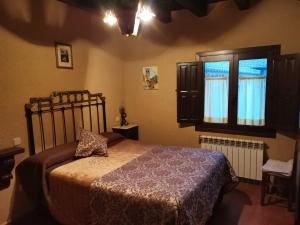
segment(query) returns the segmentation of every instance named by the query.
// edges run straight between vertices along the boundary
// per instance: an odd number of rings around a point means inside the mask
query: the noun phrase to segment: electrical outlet
[[[20,137],[17,137],[13,138],[14,147],[15,146],[21,145],[22,141]]]

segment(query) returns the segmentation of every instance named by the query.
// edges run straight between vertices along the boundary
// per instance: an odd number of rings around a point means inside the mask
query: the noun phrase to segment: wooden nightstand
[[[14,155],[22,153],[24,152],[24,148],[18,147],[11,147],[13,148],[1,149],[0,150],[0,190],[5,189],[3,188],[8,188],[10,184],[10,180],[11,180],[13,176],[12,177],[11,171],[13,170],[15,163]]]
[[[134,124],[130,124],[126,126],[116,126],[112,128],[113,132],[119,133],[120,134],[129,139],[138,140],[139,140],[138,129],[138,125]]]

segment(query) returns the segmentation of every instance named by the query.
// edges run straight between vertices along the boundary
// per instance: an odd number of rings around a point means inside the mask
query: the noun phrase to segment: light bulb
[[[138,15],[138,16],[142,21],[147,22],[151,21],[154,16],[155,18],[155,14],[152,11],[150,7],[147,7],[143,6]]]
[[[113,26],[117,23],[117,19],[113,12],[112,11],[108,11],[105,13],[105,17],[103,19],[104,23],[108,24],[109,26]]]

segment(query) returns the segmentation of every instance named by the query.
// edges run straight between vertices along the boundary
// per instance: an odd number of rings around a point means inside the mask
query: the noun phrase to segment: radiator
[[[262,179],[262,167],[263,163],[264,143],[261,141],[240,139],[226,138],[222,137],[204,136],[199,136],[199,142],[203,149],[215,150],[223,152],[231,164],[238,177],[244,178],[261,181]]]

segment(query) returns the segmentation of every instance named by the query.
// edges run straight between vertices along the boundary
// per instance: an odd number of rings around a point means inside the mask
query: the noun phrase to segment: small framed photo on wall
[[[56,62],[58,68],[64,68],[73,69],[73,63],[72,50],[72,46],[68,44],[61,43],[55,42],[55,46]]]
[[[157,66],[146,66],[148,67],[143,67],[143,76],[144,90],[158,90],[158,70]]]

